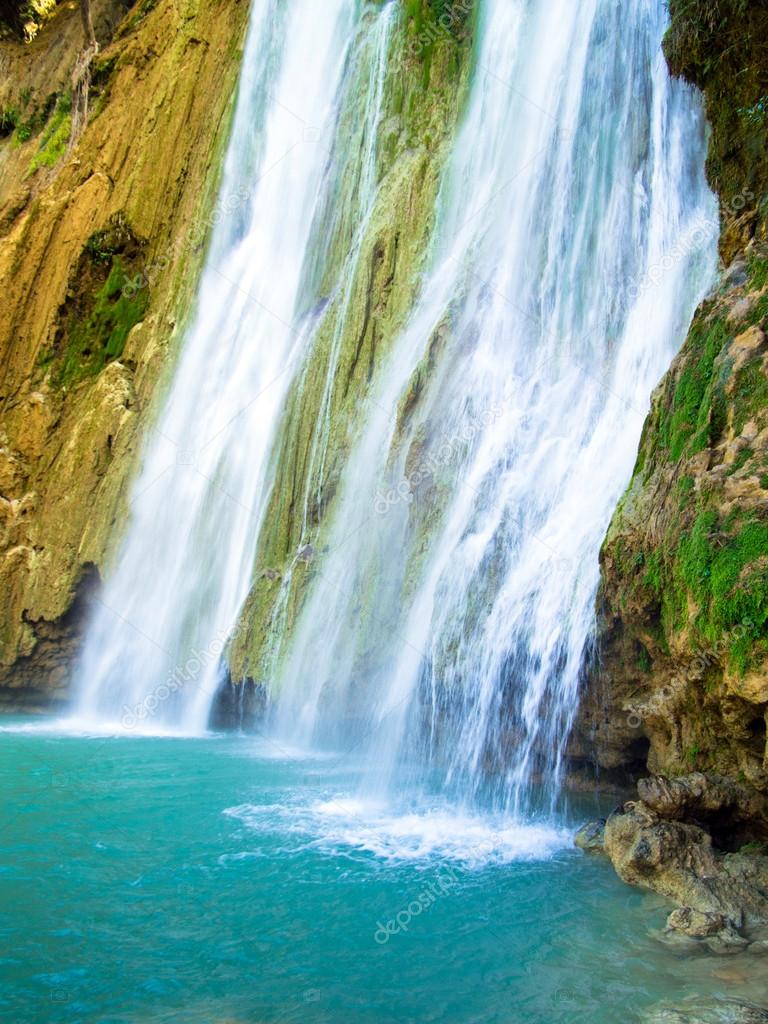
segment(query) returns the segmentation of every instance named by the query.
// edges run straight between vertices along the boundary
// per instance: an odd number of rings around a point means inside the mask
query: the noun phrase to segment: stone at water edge
[[[662,940],[666,942],[683,935],[716,955],[731,955],[745,951],[750,941],[739,932],[768,922],[768,857],[754,851],[725,854],[713,847],[710,835],[697,825],[664,818],[642,801],[627,803],[623,810],[610,816],[605,826],[605,849],[619,875],[625,882],[654,891],[680,904],[680,909],[670,913]]]
[[[719,933],[728,926],[728,920],[723,914],[715,912],[705,912],[697,911],[690,907],[686,906],[673,911],[667,919],[667,926],[695,938],[701,938],[710,936]]]
[[[768,1024],[768,1008],[749,1003],[742,1003],[727,1001],[720,1001],[709,1005],[696,1004],[689,1007],[662,1007],[652,1010],[641,1018],[644,1024]]]
[[[574,844],[579,848],[587,852],[604,852],[605,819],[598,819],[589,822],[582,826],[576,833],[574,837]]]

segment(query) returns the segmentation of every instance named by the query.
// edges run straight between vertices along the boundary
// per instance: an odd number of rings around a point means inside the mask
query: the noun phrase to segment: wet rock
[[[641,1018],[647,1024],[768,1024],[768,1008],[749,1003],[722,1000],[714,1003],[704,1004],[697,1002],[687,1006],[677,1008],[668,1006],[655,1008]]]
[[[667,919],[667,927],[679,931],[696,938],[708,937],[724,930],[728,923],[726,918],[720,913],[694,911],[691,907],[683,907],[672,912]]]
[[[710,835],[699,826],[664,818],[642,801],[627,803],[622,811],[609,816],[605,829],[605,849],[619,875],[625,882],[654,891],[677,902],[683,908],[669,916],[668,927],[693,937],[713,936],[708,942],[713,952],[726,953],[742,950],[747,944],[737,933],[744,927],[768,922],[768,857],[752,851],[728,854],[715,850]]]
[[[700,823],[726,816],[729,821],[750,821],[768,816],[768,798],[731,778],[696,772],[670,780],[661,774],[638,781],[638,794],[643,803],[660,816],[667,819]]]
[[[725,272],[722,279],[722,285],[724,289],[741,287],[747,282],[748,276],[748,263],[742,258],[735,259]]]
[[[579,848],[587,852],[604,852],[605,819],[598,819],[589,822],[582,826],[576,833],[574,839],[574,844]]]
[[[744,952],[747,948],[749,944],[747,939],[738,934],[733,928],[725,928],[719,933],[711,937],[706,940],[706,945],[710,952],[718,956],[725,956],[732,955]]]

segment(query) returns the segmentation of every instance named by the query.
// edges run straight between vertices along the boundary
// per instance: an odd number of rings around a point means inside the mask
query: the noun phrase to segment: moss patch
[[[53,348],[44,354],[41,364],[57,387],[69,387],[90,376],[97,374],[105,365],[121,356],[130,330],[143,319],[149,300],[148,288],[137,290],[131,285],[144,245],[134,234],[123,218],[117,214],[105,228],[94,233],[88,240],[70,280],[70,291],[67,301],[59,310],[59,326]]]
[[[37,151],[30,164],[29,173],[33,173],[41,167],[51,168],[58,162],[65,153],[70,138],[72,125],[71,116],[71,97],[67,92],[58,99],[54,112],[44,130]]]
[[[663,410],[659,424],[659,437],[661,445],[667,449],[671,459],[677,461],[687,449],[690,455],[716,442],[724,426],[723,390],[725,381],[724,375],[715,375],[715,361],[732,337],[731,332],[722,318],[707,319],[706,315],[697,321],[689,336],[687,345],[691,355],[683,368],[669,403]]]

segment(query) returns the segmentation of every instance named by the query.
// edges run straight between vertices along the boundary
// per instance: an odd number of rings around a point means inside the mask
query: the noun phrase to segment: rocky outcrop
[[[421,0],[406,4],[390,46],[375,160],[376,197],[358,250],[349,229],[355,222],[356,188],[350,185],[359,171],[355,163],[340,170],[350,178],[335,190],[334,208],[327,210],[317,227],[319,237],[328,238],[318,289],[323,318],[309,355],[288,396],[278,447],[272,458],[275,473],[259,543],[251,589],[228,655],[232,683],[257,685],[275,677],[275,660],[287,645],[317,566],[316,552],[323,552],[341,479],[353,440],[362,428],[360,417],[371,383],[403,327],[416,298],[432,232],[441,173],[462,104],[469,66],[472,4],[450,4],[448,17],[437,0]],[[341,117],[350,135],[365,122],[358,105],[365,102],[365,87],[353,89]],[[347,290],[334,287],[338,280],[348,280]],[[229,705],[228,684],[222,696],[223,706]]]
[[[688,1001],[684,1007],[669,1006],[656,1008],[642,1016],[641,1020],[647,1024],[768,1024],[768,1007],[732,1000],[721,1000],[705,1003],[697,999]]]
[[[591,763],[609,780],[630,781],[647,772],[664,773],[638,783],[639,798],[606,822],[604,846],[621,878],[661,893],[682,905],[669,918],[668,929],[723,952],[746,945],[739,930],[768,918],[768,859],[751,846],[768,838],[768,600],[768,247],[765,243],[768,205],[768,11],[763,4],[745,4],[737,0],[670,0],[671,27],[664,44],[670,67],[703,89],[712,130],[707,174],[722,203],[721,252],[726,270],[716,291],[700,306],[683,348],[654,395],[632,481],[615,514],[601,553],[602,581],[598,611],[600,626],[599,660],[585,694],[571,749],[576,763]]]
[[[673,780],[658,776],[639,780],[639,800],[626,803],[606,819],[586,824],[576,835],[574,844],[588,852],[605,852],[623,882],[656,892],[679,905],[669,914],[663,940],[681,950],[693,951],[698,947],[720,955],[748,951],[759,955],[768,952],[768,847],[757,841],[745,843],[730,823],[765,821],[765,802],[730,780],[696,773]]]
[[[150,420],[152,403],[189,308],[212,216],[220,159],[226,138],[248,11],[246,0],[162,0],[130,6],[118,0],[92,0],[92,17],[98,44],[83,78],[83,24],[76,4],[59,5],[30,42],[0,40],[0,289],[4,298],[0,330],[0,588],[0,699],[29,706],[62,695],[86,608],[98,593],[98,580],[127,518],[126,489],[135,465],[139,436]],[[73,92],[87,79],[87,103],[76,109]]]
[[[700,307],[686,343],[653,397],[652,411],[645,428],[633,480],[616,513],[602,551],[601,650],[596,679],[585,696],[578,741],[604,768],[629,774],[645,769],[672,774],[701,770],[732,775],[758,791],[767,791],[766,714],[768,707],[768,495],[768,281],[768,260],[762,249],[753,245],[743,259],[734,264],[717,292]]]

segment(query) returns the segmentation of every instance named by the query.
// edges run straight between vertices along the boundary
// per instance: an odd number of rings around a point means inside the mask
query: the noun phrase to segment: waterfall
[[[383,74],[393,8],[361,17],[354,0],[255,0],[213,237],[193,317],[159,421],[151,431],[138,479],[132,491],[128,531],[91,622],[78,674],[77,719],[129,729],[204,731],[221,670],[221,655],[247,592],[264,505],[272,441],[289,386],[317,327],[319,314],[311,308],[305,286],[312,258],[310,243],[325,180],[337,171],[331,157],[343,93],[357,85],[349,67],[362,59]],[[376,83],[365,116],[375,123]],[[363,181],[361,203],[373,185]]]
[[[483,799],[512,814],[530,813],[537,781],[550,804],[557,794],[564,750],[594,632],[599,550],[613,511],[630,477],[650,395],[684,337],[695,307],[714,277],[718,213],[703,173],[706,145],[701,102],[690,87],[670,79],[660,47],[667,19],[662,1],[485,0],[480,9],[476,64],[467,109],[441,187],[431,265],[409,323],[374,381],[324,541],[321,561],[273,682],[276,735],[363,752],[373,782],[391,792],[414,775],[457,800]]]
[[[407,23],[400,2],[359,6],[351,0],[255,0],[222,192],[224,214],[214,232],[190,329],[132,495],[129,526],[89,631],[79,672],[79,718],[137,728],[205,729],[213,696],[222,679],[222,653],[248,597],[293,395],[312,388],[320,398],[293,510],[300,525],[300,551],[281,575],[272,615],[265,677],[273,736],[290,743],[358,750],[370,768],[366,784],[389,790],[415,780],[459,801],[483,801],[518,816],[557,796],[567,738],[593,639],[600,543],[631,472],[651,393],[679,346],[716,267],[717,210],[704,178],[705,131],[701,100],[691,87],[670,79],[660,47],[667,19],[662,0],[481,0],[476,13],[474,63],[467,102],[442,175],[429,252],[405,326],[377,361],[344,434],[350,445],[341,479],[327,486],[328,450],[334,424],[333,383],[351,321],[354,279],[379,190],[379,143],[392,35]],[[305,549],[313,552],[311,572],[294,573]],[[322,336],[323,359],[311,360]]]

